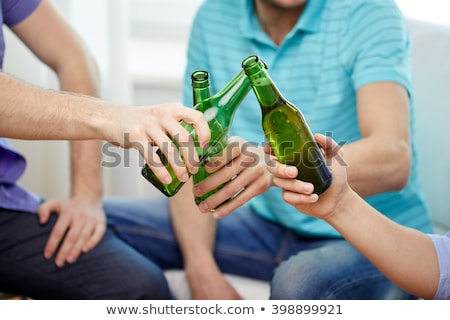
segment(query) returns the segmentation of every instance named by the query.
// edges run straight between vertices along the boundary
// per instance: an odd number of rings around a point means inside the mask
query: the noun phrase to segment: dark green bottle
[[[200,111],[204,114],[209,126],[211,134],[210,142],[206,151],[199,148],[194,128],[189,124],[182,122],[182,126],[193,136],[201,162],[204,163],[213,154],[218,153],[217,148],[222,148],[221,143],[226,137],[231,127],[232,120],[235,112],[242,101],[251,89],[249,82],[244,71],[241,71],[221,90],[216,94],[195,105],[194,109]],[[166,158],[160,150],[157,151],[158,155],[166,168],[169,172],[173,181],[169,184],[163,184],[153,173],[146,163],[142,170],[142,175],[168,197],[175,195],[185,183],[178,180]]]
[[[299,109],[285,98],[283,96],[267,72],[265,63],[257,56],[250,56],[243,60],[242,65],[250,81],[251,85],[260,105],[262,113],[262,126],[265,136],[278,159],[282,163],[297,166],[299,173],[296,179],[312,183],[316,194],[321,194],[331,185],[332,179],[332,173],[327,165],[322,151],[315,141],[312,133],[303,115]]]

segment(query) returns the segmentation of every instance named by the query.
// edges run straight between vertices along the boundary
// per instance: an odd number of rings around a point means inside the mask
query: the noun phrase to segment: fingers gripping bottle
[[[242,66],[248,77],[254,92],[260,105],[262,114],[262,127],[267,140],[278,160],[282,163],[296,166],[298,169],[298,174],[297,179],[314,184],[314,193],[319,194],[323,193],[330,185],[332,181],[332,173],[327,165],[322,151],[315,141],[312,133],[303,115],[299,109],[282,95],[271,78],[266,69],[265,63],[257,56],[252,55],[243,60]]]
[[[211,91],[209,75],[207,71],[200,70],[194,71],[191,75],[191,81],[193,97],[193,101],[194,105],[196,105],[207,99],[211,97]],[[207,178],[210,174],[206,170],[205,166],[201,165],[197,173],[193,175],[193,183],[194,185],[202,181]],[[224,136],[224,138],[216,144],[216,147],[210,153],[208,157],[205,161],[209,161],[209,157],[219,152],[225,148],[227,141],[227,136]],[[211,196],[221,189],[225,185],[221,185],[216,189],[209,192],[201,196],[197,196],[194,198],[197,205]]]
[[[234,115],[237,109],[242,101],[251,89],[249,82],[244,71],[242,69],[226,86],[214,95],[202,101],[194,106],[195,109],[203,113],[208,123],[211,134],[210,141],[207,150],[202,150],[198,145],[196,134],[192,125],[182,122],[182,126],[191,134],[194,140],[201,162],[204,163],[209,156],[217,152],[216,149],[227,135],[230,129]],[[142,175],[163,193],[167,196],[170,197],[176,194],[185,183],[178,180],[167,159],[159,149],[157,153],[163,164],[169,172],[172,178],[172,182],[168,184],[163,184],[154,174],[147,164],[142,168]]]

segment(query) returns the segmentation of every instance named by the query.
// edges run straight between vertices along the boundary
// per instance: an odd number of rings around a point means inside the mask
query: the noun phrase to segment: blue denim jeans
[[[284,227],[261,218],[254,214],[249,206],[243,206],[231,214],[219,220],[214,253],[215,258],[222,272],[270,281],[271,287],[271,299],[408,299],[414,298],[396,286],[386,278],[366,259],[353,248],[349,243],[342,239],[309,238],[301,236]],[[105,211],[107,212],[109,228],[121,239],[163,269],[181,269],[183,265],[180,249],[174,234],[169,213],[168,200],[164,197],[148,199],[113,199],[105,201]]]
[[[60,268],[56,266],[53,259],[45,259],[43,255],[45,244],[56,221],[56,216],[52,215],[51,220],[46,225],[39,225],[37,214],[4,210],[0,209],[0,291],[14,294],[18,294],[37,299],[106,299],[110,300],[123,299],[170,299],[171,295],[167,282],[160,268],[117,237],[111,231],[107,231],[103,239],[93,250],[81,255],[76,262]]]

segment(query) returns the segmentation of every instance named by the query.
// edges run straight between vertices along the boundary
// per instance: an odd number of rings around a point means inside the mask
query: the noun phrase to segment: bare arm
[[[83,96],[43,89],[23,82],[3,73],[0,73],[0,86],[2,101],[0,105],[0,116],[2,120],[0,124],[0,135],[4,137],[33,140],[50,140],[63,139],[67,140],[78,139],[95,139],[99,138],[107,140],[113,138],[106,135],[112,133],[107,129],[109,121],[114,121],[115,113],[121,109],[116,106],[106,104],[97,99]]]
[[[210,134],[208,125],[202,113],[175,103],[169,103],[151,106],[129,107],[115,105],[92,97],[43,89],[23,82],[0,72],[0,94],[2,98],[0,105],[0,136],[11,138],[34,140],[104,140],[125,148],[134,148],[138,145],[143,147],[138,149],[143,157],[161,179],[169,176],[167,170],[161,165],[152,166],[151,159],[156,160],[157,156],[149,147],[153,145],[170,145],[170,138],[178,133],[180,141],[189,146],[190,141],[188,132],[178,122],[182,120],[193,125],[197,134],[199,143],[204,146],[209,140]],[[173,150],[168,157],[179,178],[186,172],[186,168],[180,166],[179,161],[174,161],[177,150]],[[196,172],[193,164],[187,163],[190,173]],[[193,159],[189,154],[183,152],[183,159]],[[124,133],[129,133],[129,139],[124,140]],[[193,146],[184,150],[196,150]]]
[[[72,262],[76,260],[81,252],[86,252],[94,247],[100,241],[106,229],[106,220],[102,208],[102,186],[100,162],[100,141],[93,140],[85,141],[71,141],[71,188],[70,205],[65,205],[60,201],[49,202],[47,206],[43,206],[39,211],[41,224],[47,222],[51,212],[59,212],[59,218],[53,230],[45,250],[45,255],[49,258],[55,251],[62,240],[62,246],[58,251],[57,262],[58,266],[63,263],[58,260]],[[95,60],[79,37],[53,7],[49,1],[44,0],[30,16],[12,29],[40,60],[54,70],[58,78],[61,90],[92,96],[98,96],[99,76]],[[63,241],[66,230],[68,232]]]
[[[283,199],[304,213],[325,220],[331,225],[358,250],[364,255],[384,274],[392,281],[407,291],[419,297],[429,299],[433,297],[436,291],[439,280],[439,267],[436,253],[431,239],[419,231],[399,225],[386,217],[369,205],[351,189],[347,182],[346,170],[341,161],[336,161],[337,157],[333,157],[332,168],[334,177],[332,186],[320,197],[314,196],[309,197],[304,194],[302,182],[294,179],[298,170],[294,167],[287,167],[279,163],[268,168],[274,176],[273,184],[283,189]],[[326,151],[330,157],[333,150],[337,150],[335,142],[325,144],[325,137],[317,134],[316,139],[321,146],[328,146]],[[340,159],[343,153],[339,153]]]
[[[216,233],[216,220],[209,213],[202,214],[195,203],[192,191],[192,180],[189,180],[175,196],[170,199],[170,207],[173,224],[176,236],[182,252],[184,263],[184,268],[190,288],[192,299],[239,299],[241,298],[235,290],[226,280],[223,276],[214,259],[213,252]]]
[[[350,192],[341,202],[341,207],[337,209],[336,214],[325,220],[335,228],[358,250],[362,253],[384,274],[392,281],[405,290],[419,297],[430,299],[435,295],[439,281],[439,268],[437,256],[431,239],[424,234],[414,229],[405,227],[394,222],[383,215],[370,206],[354,192]]]
[[[99,93],[99,81],[100,77],[95,60],[78,35],[64,20],[47,0],[44,0],[30,17],[12,29],[36,55],[43,62],[56,72],[62,91],[71,92],[97,97]],[[72,197],[77,197],[94,202],[100,205],[102,190],[100,168],[100,141],[71,141],[71,159]]]
[[[99,96],[99,81],[100,77],[95,60],[78,35],[64,20],[47,0],[45,0],[30,17],[12,29],[36,55],[47,65],[55,71],[62,91],[71,92],[97,97]],[[72,197],[101,205],[102,189],[100,163],[100,141],[90,140],[92,141],[71,141],[71,165]]]
[[[223,217],[249,200],[255,193],[259,194],[268,189],[272,178],[265,169],[265,155],[263,151],[240,138],[229,138],[227,147],[224,151],[214,157],[209,164],[214,166],[208,168],[213,174],[203,181],[199,183],[192,189],[192,184],[187,184],[176,196],[171,199],[171,210],[175,231],[182,250],[187,278],[190,285],[192,297],[202,299],[242,299],[223,276],[214,259],[213,252],[217,219]],[[215,189],[224,182],[228,183],[213,196],[204,201],[197,207],[194,201],[193,190],[195,195],[201,195],[207,191]],[[226,202],[231,197],[239,192],[241,193],[232,201]],[[213,214],[208,211],[213,208],[217,208]]]
[[[357,94],[358,118],[362,139],[344,146],[348,168],[348,180],[352,188],[363,197],[389,191],[401,190],[408,181],[411,164],[411,150],[409,126],[409,102],[406,90],[398,84],[390,82],[379,82],[366,85],[359,89]]]

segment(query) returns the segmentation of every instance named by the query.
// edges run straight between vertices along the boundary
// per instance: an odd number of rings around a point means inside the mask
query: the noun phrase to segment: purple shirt
[[[438,259],[440,272],[440,279],[437,291],[433,299],[446,300],[450,299],[450,231],[445,235],[428,235],[432,240],[434,244]]]
[[[24,157],[15,151],[7,139],[0,137],[0,208],[19,211],[36,212],[40,202],[40,198],[18,185],[17,181],[21,176],[25,170],[26,166],[26,161]],[[0,0],[0,18],[2,25],[13,26],[27,18],[38,6],[41,0]],[[3,29],[0,29],[0,70],[3,66],[5,47]]]
[[[1,25],[5,25],[9,27],[13,26],[27,18],[37,7],[40,4],[41,0],[0,0],[0,19]],[[5,49],[5,44],[4,39],[3,30],[0,30],[0,70],[3,66],[3,62]]]

